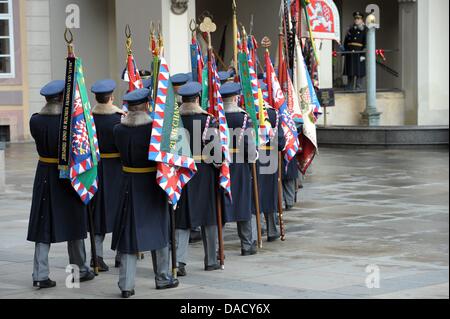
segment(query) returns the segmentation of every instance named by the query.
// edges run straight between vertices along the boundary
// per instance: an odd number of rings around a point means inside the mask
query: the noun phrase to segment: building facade
[[[0,0],[0,140],[21,141],[30,139],[28,125],[29,117],[43,107],[43,100],[39,93],[41,86],[52,79],[64,78],[66,49],[63,35],[66,23],[79,23],[79,28],[74,29],[76,53],[83,59],[88,86],[100,78],[112,78],[119,82],[125,63],[125,26],[129,23],[133,36],[133,49],[139,69],[150,69],[149,36],[150,21],[161,22],[163,31],[166,56],[172,73],[190,72],[189,46],[191,35],[189,22],[207,13],[212,15],[218,26],[217,32],[213,36],[213,44],[218,50],[224,35],[227,43],[231,43],[231,0],[212,1],[204,0],[188,0],[188,9],[183,15],[176,15],[171,10],[171,0]],[[378,106],[383,113],[381,121],[382,125],[448,125],[449,110],[448,79],[449,70],[448,51],[448,10],[449,2],[445,0],[373,0],[369,1],[345,0],[335,0],[341,15],[342,36],[352,22],[352,11],[365,11],[369,4],[379,5],[381,27],[377,33],[377,47],[388,50],[386,65],[398,72],[398,77],[378,69]],[[276,43],[278,33],[280,0],[238,0],[238,19],[245,26],[250,25],[250,16],[254,15],[254,35],[258,40],[267,35]],[[365,107],[364,93],[352,93],[338,92],[336,96],[336,107],[328,109],[328,125],[359,125],[360,113]],[[320,84],[323,89],[333,87],[340,76],[341,68],[340,62],[332,58],[333,42],[322,40],[319,44],[321,58],[320,73]],[[225,48],[224,63],[230,63],[232,47],[228,44]],[[118,100],[127,87],[123,83],[115,95]],[[73,20],[79,12],[79,21]]]

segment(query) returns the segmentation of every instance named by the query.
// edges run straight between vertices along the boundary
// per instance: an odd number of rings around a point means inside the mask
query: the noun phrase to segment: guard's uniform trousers
[[[86,256],[84,240],[87,236],[87,209],[72,186],[69,179],[59,179],[58,160],[58,140],[62,106],[58,104],[48,103],[39,114],[34,114],[30,120],[30,131],[35,141],[39,158],[34,183],[28,233],[27,240],[35,243],[35,249],[33,269],[33,281],[43,281],[49,279],[49,269],[48,256],[51,244],[55,243],[68,242],[69,263],[78,267],[80,271],[80,278],[84,278],[91,272],[89,267],[86,263]]]
[[[180,108],[180,112],[184,128],[189,132],[190,140],[190,145],[198,171],[184,188],[180,200],[177,210],[176,215],[177,260],[179,264],[187,265],[189,239],[191,230],[196,228],[201,227],[201,231],[205,256],[204,260],[205,268],[217,265],[217,260],[216,256],[218,235],[217,224],[216,190],[218,186],[218,171],[214,164],[214,144],[208,143],[215,143],[220,145],[220,138],[217,131],[217,125],[214,117],[205,112],[196,103],[185,103]],[[204,154],[205,144],[212,151],[208,154]],[[221,153],[218,157],[217,164],[221,163]]]
[[[252,123],[248,115],[243,111],[228,111],[225,107],[227,122],[229,128],[235,130],[232,139],[232,146],[230,149],[232,160],[230,167],[232,200],[222,192],[223,212],[223,223],[236,222],[239,237],[241,241],[241,249],[244,251],[249,251],[256,248],[256,238],[253,237],[252,222],[253,189],[252,182],[252,174],[251,163],[256,161],[257,155],[256,144],[255,142]]]
[[[152,251],[156,258],[153,266],[156,274],[155,279],[157,287],[171,282],[169,250],[169,214],[167,198],[165,193],[156,182],[156,163],[148,160],[148,148],[150,144],[152,129],[151,119],[146,112],[130,112],[126,118],[122,120],[122,124],[117,125],[114,130],[115,144],[120,154],[124,173],[121,191],[118,195],[120,197],[117,216],[113,234],[112,249],[118,251],[121,255],[121,265],[118,286],[123,291],[134,291],[137,257],[138,253]]]
[[[94,107],[93,112],[101,156],[101,160],[98,166],[98,182],[99,188],[91,203],[94,215],[95,235],[95,243],[97,256],[103,258],[104,255],[103,246],[105,235],[113,232],[116,217],[120,198],[118,195],[121,191],[123,174],[120,155],[115,144],[113,131],[115,126],[120,124],[123,113],[119,108],[113,105],[99,104]],[[120,262],[120,255],[117,255],[115,260]]]
[[[278,237],[279,235],[276,225],[277,223],[278,201],[278,176],[279,172],[278,167],[278,154],[285,148],[285,140],[278,111],[272,108],[268,108],[267,110],[270,122],[275,135],[271,141],[266,145],[259,147],[258,178],[260,205],[260,210],[264,215],[266,221],[267,231],[267,236],[270,238]],[[254,228],[255,235],[256,237],[256,222]]]
[[[297,184],[297,180],[299,176],[298,161],[295,156],[288,164],[287,169],[283,160],[283,173],[282,177],[283,193],[283,197],[286,207],[294,207],[296,200]]]

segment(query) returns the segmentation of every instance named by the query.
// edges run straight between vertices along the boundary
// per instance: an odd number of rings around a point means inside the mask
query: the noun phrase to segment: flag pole
[[[90,235],[91,253],[91,257],[93,261],[95,275],[98,276],[99,272],[98,258],[96,250],[95,241],[95,228],[93,215],[94,213],[92,203],[87,204],[88,218],[88,224]],[[70,29],[66,28],[64,35],[65,40],[67,44],[68,52],[68,58],[73,58],[75,57],[73,45],[73,35]]]
[[[200,32],[207,33],[208,51],[208,70],[209,96],[210,106],[214,106],[214,98],[213,77],[212,60],[214,55],[213,50],[211,38],[211,33],[216,31],[217,27],[208,16],[203,21],[200,26]],[[220,191],[220,178],[218,174],[217,178],[217,182],[216,182],[219,187],[217,187],[215,192],[216,200],[218,236],[219,250],[219,258],[220,264],[222,271],[224,268],[224,262],[225,258],[224,253],[224,249],[222,217],[222,203]]]
[[[233,51],[234,49],[233,61],[236,74],[238,71],[238,56],[237,37],[238,30],[237,15],[237,9],[236,0],[233,0],[232,8],[233,12]]]
[[[171,228],[171,244],[172,264],[172,272],[173,278],[177,279],[178,267],[177,257],[176,236],[176,224],[175,211],[172,204],[170,202],[169,205],[170,220]]]
[[[253,185],[254,198],[255,202],[256,215],[257,229],[257,233],[258,247],[261,248],[263,247],[262,237],[261,220],[261,214],[259,202],[259,193],[258,180],[257,173],[256,162],[252,164]]]
[[[278,152],[278,172],[277,176],[278,188],[278,212],[280,231],[280,237],[282,241],[285,241],[285,227],[283,217],[283,208],[282,203],[283,199],[282,190],[282,152]],[[266,56],[270,56],[269,48],[271,47],[272,43],[268,37],[264,37],[261,42],[262,46],[266,49]],[[272,100],[273,96],[272,85],[268,79],[269,103],[273,103]]]
[[[256,214],[257,232],[257,237],[258,247],[261,248],[263,247],[262,238],[261,219],[261,215],[259,199],[259,193],[258,178],[257,173],[256,160],[255,162],[251,164],[252,169],[253,189],[253,193],[255,205]],[[243,39],[244,46],[246,45],[246,41],[248,41],[247,36],[247,34],[244,26],[242,26],[243,37],[244,41]],[[257,125],[257,123],[255,124],[253,125]]]

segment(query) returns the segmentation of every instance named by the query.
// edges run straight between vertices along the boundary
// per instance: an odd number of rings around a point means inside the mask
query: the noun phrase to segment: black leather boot
[[[46,279],[48,280],[38,281],[33,281],[33,287],[43,289],[52,288],[56,286],[56,282],[51,280],[52,279]]]

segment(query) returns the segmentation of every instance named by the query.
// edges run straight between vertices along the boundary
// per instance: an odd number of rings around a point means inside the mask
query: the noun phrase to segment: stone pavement
[[[181,279],[180,288],[163,292],[155,291],[150,255],[140,262],[137,277],[136,298],[242,298],[246,299],[263,298],[449,298],[449,155],[448,150],[439,151],[322,149],[304,183],[305,187],[299,194],[296,209],[286,213],[287,242],[265,243],[258,256],[240,257],[235,226],[227,226],[225,234],[226,256],[226,270],[206,274],[202,269],[202,245],[194,244],[191,248],[191,262],[188,266],[189,276]],[[12,144],[5,151],[5,168],[0,167],[0,182],[4,173],[5,187],[0,192],[0,298],[116,298],[120,296],[117,286],[118,270],[113,268],[110,272],[82,285],[80,289],[65,288],[65,268],[68,262],[65,244],[54,245],[50,253],[51,278],[57,281],[57,289],[37,291],[31,287],[33,244],[25,241],[26,237],[36,156],[33,144]],[[366,277],[379,273],[379,288],[367,289],[366,281],[376,283]],[[112,266],[114,253],[107,250],[106,261]]]

